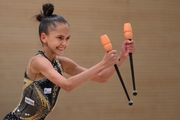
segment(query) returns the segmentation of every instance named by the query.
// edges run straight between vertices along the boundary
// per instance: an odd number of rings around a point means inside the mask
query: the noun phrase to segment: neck
[[[54,62],[56,58],[56,54],[52,53],[52,51],[44,49],[41,50],[48,59],[52,62]]]

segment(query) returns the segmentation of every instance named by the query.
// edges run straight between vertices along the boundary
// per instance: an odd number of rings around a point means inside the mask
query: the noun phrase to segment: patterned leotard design
[[[60,89],[60,87],[59,87],[50,81],[46,78],[43,78],[39,80],[31,80],[28,76],[27,72],[25,72],[24,79],[23,93],[22,96],[20,103],[17,107],[13,112],[17,117],[23,120],[43,120],[52,110],[55,105]],[[51,62],[54,68],[61,74],[61,67],[59,63],[60,62],[55,61],[54,63]],[[42,51],[39,51],[37,55],[39,55],[39,54],[47,58]]]

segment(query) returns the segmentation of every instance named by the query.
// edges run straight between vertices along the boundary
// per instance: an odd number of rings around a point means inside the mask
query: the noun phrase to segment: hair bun
[[[43,15],[46,17],[47,16],[51,16],[53,13],[54,9],[54,5],[51,4],[51,3],[47,3],[42,6],[43,11]]]

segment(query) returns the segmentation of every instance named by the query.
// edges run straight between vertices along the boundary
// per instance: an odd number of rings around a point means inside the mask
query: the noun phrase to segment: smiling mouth
[[[58,50],[63,51],[64,51],[64,48],[57,48]]]

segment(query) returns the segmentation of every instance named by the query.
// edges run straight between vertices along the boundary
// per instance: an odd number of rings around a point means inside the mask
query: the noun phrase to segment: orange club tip
[[[101,38],[101,42],[106,52],[108,52],[112,50],[112,44],[111,44],[109,39],[107,35],[105,35],[107,34],[103,35],[99,38]]]
[[[106,44],[110,43],[110,41],[107,35],[105,35],[107,34],[103,35],[99,38],[101,38],[101,41],[102,45],[106,45]]]
[[[132,32],[126,32],[125,31],[124,36],[126,40],[131,40],[133,36]]]
[[[112,50],[112,45],[113,44],[109,43],[103,46],[106,52],[108,52]]]
[[[132,28],[130,23],[125,23],[124,26],[124,33],[127,32],[132,32]]]

